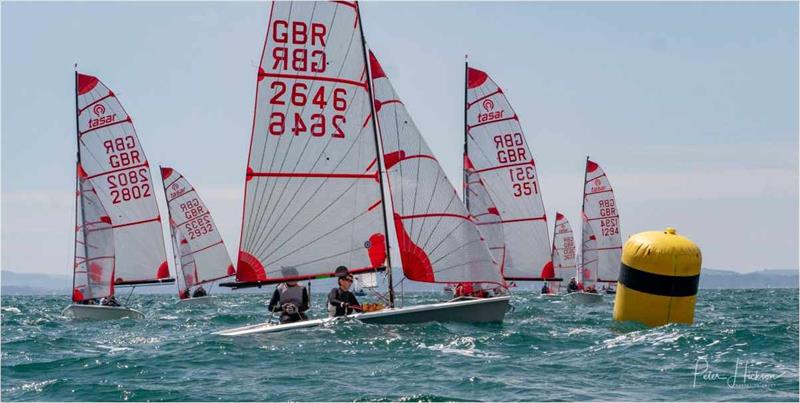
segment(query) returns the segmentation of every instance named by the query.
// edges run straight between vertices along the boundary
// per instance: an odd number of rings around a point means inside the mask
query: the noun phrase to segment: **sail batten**
[[[264,284],[287,278],[315,278],[326,275],[341,265],[356,270],[382,268],[387,258],[384,212],[379,207],[382,196],[380,171],[376,164],[378,156],[358,9],[355,4],[336,2],[273,2],[258,74],[253,124],[245,182],[245,195],[236,282],[240,284]]]
[[[132,119],[112,91],[96,77],[78,73],[76,91],[77,107],[76,111],[79,160],[78,166],[79,176],[91,183],[99,202],[107,212],[112,223],[114,246],[115,265],[113,282],[118,285],[131,285],[156,282],[171,281],[165,252],[160,213],[156,202],[149,164],[133,125]]]
[[[496,248],[502,243],[504,250],[503,275],[506,279],[525,280],[539,280],[542,273],[549,273],[552,269],[550,242],[538,174],[534,159],[526,140],[517,115],[501,88],[485,72],[467,66],[465,85],[465,178],[471,179],[465,183],[465,202],[474,218],[480,216],[490,204],[497,214],[493,220],[481,220],[478,224],[482,231],[488,232],[487,227],[498,225],[503,235],[487,234],[486,238],[492,238]],[[478,193],[469,191],[471,186],[479,186],[482,190]],[[475,201],[480,198],[488,198],[488,202]],[[479,182],[471,177],[480,178]]]

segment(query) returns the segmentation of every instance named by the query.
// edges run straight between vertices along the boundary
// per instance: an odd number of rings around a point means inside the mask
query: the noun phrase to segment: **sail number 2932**
[[[296,82],[290,85],[282,81],[274,81],[269,86],[274,91],[269,103],[274,106],[269,118],[268,131],[271,135],[280,136],[286,134],[290,134],[294,136],[309,135],[313,137],[322,137],[328,135],[334,138],[344,138],[342,126],[347,121],[343,114],[347,109],[347,90],[343,88],[333,88],[321,86],[310,92],[309,85],[303,82]],[[329,104],[334,111],[333,115],[325,112],[326,108]],[[286,106],[290,110],[294,110],[295,112],[279,110]],[[306,111],[316,112],[309,115]]]

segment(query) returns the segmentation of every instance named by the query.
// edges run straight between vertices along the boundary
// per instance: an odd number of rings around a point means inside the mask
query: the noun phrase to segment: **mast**
[[[462,176],[463,180],[462,194],[467,211],[470,211],[468,192],[468,179],[466,167],[466,163],[468,156],[468,138],[467,140],[468,132],[467,110],[468,100],[468,64],[467,55],[465,55],[465,63],[464,78],[465,78],[464,87],[464,146],[462,166],[463,174]]]
[[[376,160],[378,171],[378,180],[380,188],[384,228],[385,241],[387,252],[387,263],[388,267],[387,274],[389,301],[390,307],[394,307],[395,303],[395,297],[393,285],[393,278],[392,274],[393,270],[391,263],[391,255],[386,212],[387,205],[383,185],[383,173],[382,152],[379,145],[378,126],[376,119],[376,113],[371,81],[371,73],[368,73],[366,78],[367,84],[367,88],[370,99],[370,104],[371,118],[373,125],[373,132],[375,140]],[[369,72],[370,66],[367,56],[366,43],[363,31],[363,25],[360,14],[360,4],[356,1],[356,10],[359,28],[362,44],[362,51],[365,67]]]
[[[582,226],[588,225],[587,224],[585,212],[585,201],[586,195],[585,191],[588,172],[588,165],[589,157],[587,154],[584,172],[584,182],[582,186],[582,197],[581,220]],[[581,250],[581,263],[580,267],[581,279],[581,283],[583,283],[583,276],[585,253],[585,241],[583,238],[583,231],[582,229]]]
[[[178,248],[180,247],[172,224],[172,215],[168,205],[167,204],[168,226],[170,230],[171,243],[173,251],[173,265],[175,269],[176,279],[175,283],[178,290],[179,296],[181,292],[179,281],[178,283],[177,278],[179,271],[179,261]],[[164,192],[165,201],[169,202],[168,201],[166,184],[162,175],[161,181]],[[163,166],[159,164],[159,174],[162,172]],[[182,267],[180,272],[182,275]],[[184,278],[184,285],[185,283],[185,276]]]
[[[75,112],[76,134],[76,160],[75,173],[76,193],[77,191],[75,202],[75,220],[74,220],[76,227],[78,224],[78,208],[82,208],[82,195],[81,198],[81,207],[78,206],[78,199],[81,189],[78,172],[78,168],[80,165],[80,133],[78,117],[79,108],[78,103],[78,79],[77,64],[76,62],[74,72],[74,85],[75,89],[74,93],[75,99]],[[75,247],[74,251],[72,292],[74,293],[75,287],[75,265],[77,262],[77,250]],[[77,229],[74,232],[74,244],[77,245]],[[84,249],[86,249],[85,242],[84,243]]]

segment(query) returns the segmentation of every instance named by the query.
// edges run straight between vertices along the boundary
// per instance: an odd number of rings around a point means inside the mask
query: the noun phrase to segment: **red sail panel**
[[[502,90],[485,72],[468,67],[466,85],[466,145],[468,157],[472,165],[471,172],[479,176],[492,202],[499,212],[504,236],[506,258],[503,273],[506,278],[535,278],[550,266],[550,242],[538,173],[531,150],[523,132],[516,113]],[[467,204],[472,206],[475,193],[467,192]]]
[[[171,220],[171,230],[179,235],[174,238],[179,239],[180,262],[182,267],[185,259],[191,268],[182,268],[185,283],[195,285],[210,282],[234,275],[235,271],[221,235],[207,207],[191,184],[175,169],[162,166],[161,171],[167,203]],[[191,283],[187,275],[192,279]]]
[[[502,278],[488,248],[453,187],[438,163],[374,55],[370,54],[370,60],[375,104],[392,202],[399,249],[406,277],[415,281],[448,283],[459,282],[482,282],[502,284]]]
[[[254,120],[245,181],[245,194],[242,229],[237,269],[237,281],[244,282],[330,274],[340,264],[354,270],[385,266],[385,237],[375,237],[386,233],[382,209],[375,207],[381,200],[376,141],[371,115],[371,105],[357,4],[343,2],[273,2],[267,30],[267,35],[258,73]],[[379,240],[384,244],[374,244],[373,240]]]
[[[156,202],[149,164],[130,117],[113,92],[96,77],[78,73],[77,110],[80,162],[80,169],[92,183],[100,201],[113,222],[115,262],[115,282],[132,283],[169,278],[160,214]]]
[[[589,225],[593,234],[596,238],[597,270],[597,281],[614,282],[618,280],[622,248],[622,241],[620,227],[619,214],[612,187],[607,176],[601,167],[596,163],[587,159],[586,168],[586,177],[584,189],[583,213],[587,220],[585,225]]]

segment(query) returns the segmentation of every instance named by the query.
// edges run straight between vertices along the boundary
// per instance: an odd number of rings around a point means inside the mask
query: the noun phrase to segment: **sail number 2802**
[[[285,107],[290,104],[290,109],[299,110],[295,112],[287,112],[274,109],[269,118],[268,131],[271,135],[279,136],[288,133],[295,136],[309,134],[314,137],[321,137],[329,135],[334,138],[345,138],[342,126],[346,121],[345,115],[336,112],[344,113],[347,109],[347,90],[343,88],[335,88],[326,90],[326,86],[319,86],[316,90],[310,91],[308,85],[303,82],[295,82],[289,87],[284,81],[273,81],[269,86],[274,91],[269,103],[274,106]],[[303,117],[305,111],[308,106],[313,112],[316,106],[320,113],[312,113],[307,119]],[[331,115],[323,112],[329,104],[335,112]]]

